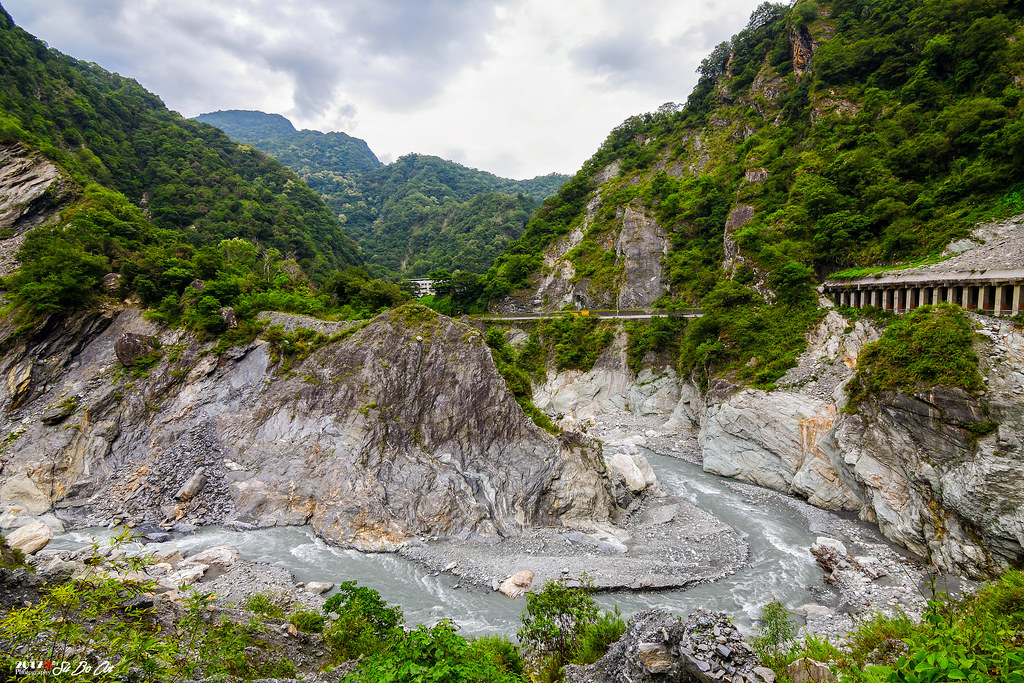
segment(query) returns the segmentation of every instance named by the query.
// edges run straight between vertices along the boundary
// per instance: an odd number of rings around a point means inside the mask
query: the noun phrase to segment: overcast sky
[[[409,152],[437,155],[506,177],[523,178],[554,171],[573,174],[598,147],[611,129],[630,115],[651,111],[667,101],[684,102],[696,81],[695,68],[714,46],[742,29],[758,0],[302,0],[0,0],[19,25],[59,50],[134,79],[161,97],[168,107],[189,116],[222,109],[253,109],[286,115],[297,127],[342,131],[364,139],[385,163]]]

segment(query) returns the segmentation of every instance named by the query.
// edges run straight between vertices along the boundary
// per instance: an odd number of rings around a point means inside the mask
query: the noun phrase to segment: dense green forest
[[[364,141],[339,132],[297,131],[285,117],[248,111],[227,111],[201,115],[196,119],[219,127],[236,140],[257,146],[299,174],[335,211],[347,231],[359,244],[370,270],[395,278],[424,276],[437,269],[483,274],[511,242],[522,235],[532,213],[567,180],[566,176],[552,174],[522,181],[510,180],[432,156],[409,154],[383,167]]]
[[[52,50],[13,24],[11,17],[0,8],[0,143],[17,143],[48,158],[68,175],[69,195],[52,199],[60,219],[28,234],[17,256],[23,267],[3,283],[10,299],[29,315],[81,308],[108,292],[102,281],[109,272],[120,276],[114,285],[118,297],[136,296],[170,322],[182,320],[201,330],[219,334],[227,325],[217,311],[231,305],[242,319],[264,308],[347,316],[362,315],[405,298],[395,285],[372,281],[364,270],[357,245],[344,233],[335,215],[317,195],[291,171],[262,153],[235,143],[217,128],[182,118],[136,82]],[[195,279],[206,284],[199,296],[185,293]]]
[[[521,239],[514,241],[487,274],[484,301],[492,301],[530,286],[541,266],[543,249],[576,227],[587,227],[583,242],[568,255],[579,277],[589,277],[591,290],[609,299],[620,268],[605,239],[621,225],[618,210],[627,205],[655,217],[667,231],[672,245],[665,263],[669,292],[659,306],[703,306],[706,316],[688,327],[681,350],[682,365],[705,376],[727,371],[738,379],[768,386],[792,363],[803,344],[803,333],[818,317],[814,287],[821,278],[846,267],[900,263],[936,256],[951,239],[964,236],[977,221],[1024,212],[1024,88],[1024,6],[1004,0],[925,1],[800,0],[794,5],[763,3],[743,30],[719,46],[700,64],[698,84],[682,108],[631,117],[612,132],[597,153],[534,216]],[[747,261],[722,269],[726,222],[739,204],[750,208],[748,221],[736,221],[732,238]],[[587,223],[585,206],[595,195],[601,202],[596,219]],[[594,178],[615,162],[619,173],[601,184]]]

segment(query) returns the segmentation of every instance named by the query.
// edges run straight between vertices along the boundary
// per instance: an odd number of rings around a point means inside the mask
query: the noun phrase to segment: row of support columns
[[[876,287],[836,288],[832,290],[838,305],[858,308],[872,306],[899,313],[903,313],[925,305],[934,305],[943,302],[959,305],[966,310],[974,310],[998,316],[1006,315],[1015,316],[1021,312],[1021,283],[980,284],[976,285],[947,283],[918,286]]]

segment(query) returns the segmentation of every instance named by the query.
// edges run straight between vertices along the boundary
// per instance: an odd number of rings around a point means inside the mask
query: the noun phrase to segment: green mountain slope
[[[790,364],[802,345],[802,333],[817,317],[813,287],[826,275],[849,266],[897,263],[938,254],[950,240],[962,236],[980,220],[1024,212],[1024,89],[1024,8],[1004,0],[935,1],[799,0],[793,7],[764,3],[754,13],[747,28],[715,49],[699,68],[700,81],[682,109],[633,117],[617,128],[577,175],[540,209],[521,239],[513,243],[488,274],[487,299],[501,303],[511,293],[524,300],[546,294],[537,290],[543,252],[560,244],[575,293],[596,305],[614,303],[625,287],[623,259],[613,251],[626,215],[653,221],[667,235],[661,275],[664,292],[658,306],[703,306],[708,314],[688,329],[682,352],[683,366],[707,374],[726,372],[741,380],[768,385]]]
[[[41,154],[63,171],[61,197],[49,197],[51,222],[28,233],[18,253],[21,269],[2,283],[12,299],[27,311],[50,312],[86,306],[109,291],[101,282],[107,273],[119,275],[116,286],[119,297],[138,296],[145,305],[159,305],[166,318],[183,318],[213,332],[224,326],[217,309],[234,305],[241,318],[264,307],[319,313],[344,303],[329,286],[318,289],[311,283],[328,281],[331,274],[363,263],[357,245],[345,234],[333,212],[318,195],[283,165],[258,151],[239,145],[215,127],[182,118],[134,81],[57,52],[17,27],[0,7],[0,144],[17,158]],[[208,282],[202,296],[182,296],[195,278]],[[382,299],[401,298],[396,290],[357,307],[376,311]],[[367,283],[366,273],[354,272],[347,279]]]
[[[557,173],[522,181],[506,179],[433,156],[411,154],[383,167],[364,142],[340,132],[296,131],[284,117],[259,112],[229,111],[201,115],[196,119],[219,127],[238,141],[249,143],[275,157],[300,175],[338,215],[350,235],[359,243],[369,266],[392,276],[421,276],[435,269],[462,270],[482,274],[511,241],[521,236],[530,215],[543,199],[555,193],[567,178]]]
[[[256,111],[230,110],[199,115],[196,120],[219,128],[237,141],[254,145],[304,177],[317,171],[325,171],[338,174],[363,173],[375,170],[382,165],[364,141],[341,132],[325,133],[313,130],[296,130],[288,119],[278,114],[268,114]]]

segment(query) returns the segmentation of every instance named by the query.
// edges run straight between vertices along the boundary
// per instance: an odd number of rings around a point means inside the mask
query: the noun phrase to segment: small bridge
[[[612,310],[592,310],[558,311],[543,313],[485,314],[469,316],[474,319],[490,322],[513,322],[555,319],[566,316],[619,320],[648,320],[658,317],[687,318],[702,317],[702,310],[696,309],[657,310],[629,309]]]

